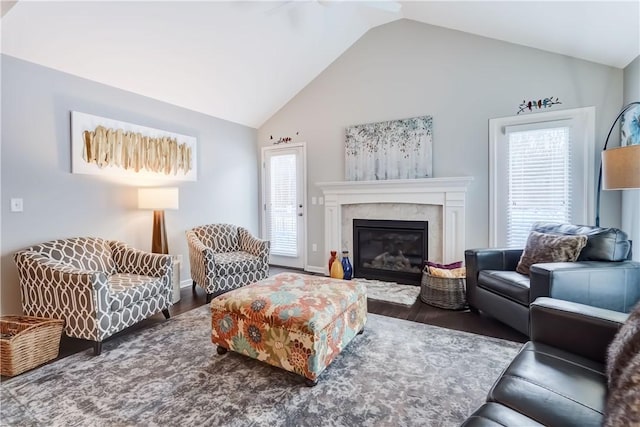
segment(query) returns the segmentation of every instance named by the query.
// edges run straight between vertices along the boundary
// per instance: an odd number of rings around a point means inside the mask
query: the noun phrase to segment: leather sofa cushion
[[[491,427],[520,426],[535,427],[543,425],[528,417],[501,404],[493,402],[489,402],[484,404],[469,417],[460,427]]]
[[[514,271],[488,270],[482,270],[478,276],[478,286],[491,291],[511,300],[527,306],[530,304],[530,282],[529,277]]]
[[[587,243],[580,253],[577,261],[622,261],[630,258],[631,252],[631,244],[626,233],[616,228],[605,228],[568,224],[563,224],[539,222],[533,224],[532,231],[543,233],[570,235],[582,234],[587,236]]]
[[[264,266],[264,264],[260,258],[246,252],[236,251],[234,252],[214,253],[214,259],[216,267],[216,275],[221,276],[225,276],[249,272],[258,270]]]
[[[602,425],[607,388],[607,381],[603,364],[539,343],[528,342],[494,385],[486,400],[500,403],[544,425],[585,427]]]

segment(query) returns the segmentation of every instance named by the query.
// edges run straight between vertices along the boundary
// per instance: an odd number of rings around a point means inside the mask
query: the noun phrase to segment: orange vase
[[[330,272],[330,277],[332,278],[339,279],[343,279],[344,277],[344,273],[343,269],[342,264],[337,258],[332,264]]]

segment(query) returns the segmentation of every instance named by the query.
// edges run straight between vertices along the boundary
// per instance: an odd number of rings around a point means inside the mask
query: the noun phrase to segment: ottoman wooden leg
[[[213,294],[211,293],[207,293],[206,298],[206,302],[207,304],[210,303],[213,297]]]
[[[218,345],[217,348],[217,353],[220,355],[224,355],[228,351],[227,349],[223,347]]]
[[[317,385],[318,381],[318,379],[313,380],[306,378],[305,379],[305,384],[309,387],[313,387]]]
[[[364,333],[364,327],[356,334],[361,335]]]

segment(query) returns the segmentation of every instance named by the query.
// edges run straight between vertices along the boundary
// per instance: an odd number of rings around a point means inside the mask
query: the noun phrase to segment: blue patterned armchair
[[[197,284],[202,287],[207,295],[207,302],[210,302],[213,297],[236,288],[249,284],[267,277],[269,269],[268,263],[270,242],[253,237],[247,229],[229,224],[213,224],[196,227],[186,232],[189,250],[190,267],[194,291]]]
[[[149,253],[132,248],[121,242],[94,238],[69,238],[42,243],[16,253],[14,259],[17,266],[20,283],[23,310],[26,315],[61,319],[65,321],[64,331],[67,336],[94,341],[94,355],[100,355],[102,340],[161,311],[168,320],[169,316],[168,308],[172,305],[172,289],[171,282],[173,263],[171,256]]]

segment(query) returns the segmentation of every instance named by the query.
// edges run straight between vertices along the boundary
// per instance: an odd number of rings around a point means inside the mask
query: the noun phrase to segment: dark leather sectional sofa
[[[537,426],[579,427],[602,426],[607,393],[607,378],[605,372],[605,360],[607,348],[625,319],[627,314],[566,301],[548,298],[538,298],[531,306],[531,341],[526,343],[518,354],[494,384],[487,397],[487,402],[472,414],[462,425],[466,427]]]
[[[529,337],[529,305],[539,297],[551,297],[628,313],[640,298],[640,263],[631,261],[631,243],[625,233],[615,228],[603,228],[568,224],[536,223],[531,229],[543,233],[567,235],[587,234],[587,243],[576,262],[546,263],[532,264],[529,277],[515,271],[522,253],[522,249],[473,249],[465,251],[466,271],[467,300],[472,311],[480,311],[499,320]]]

